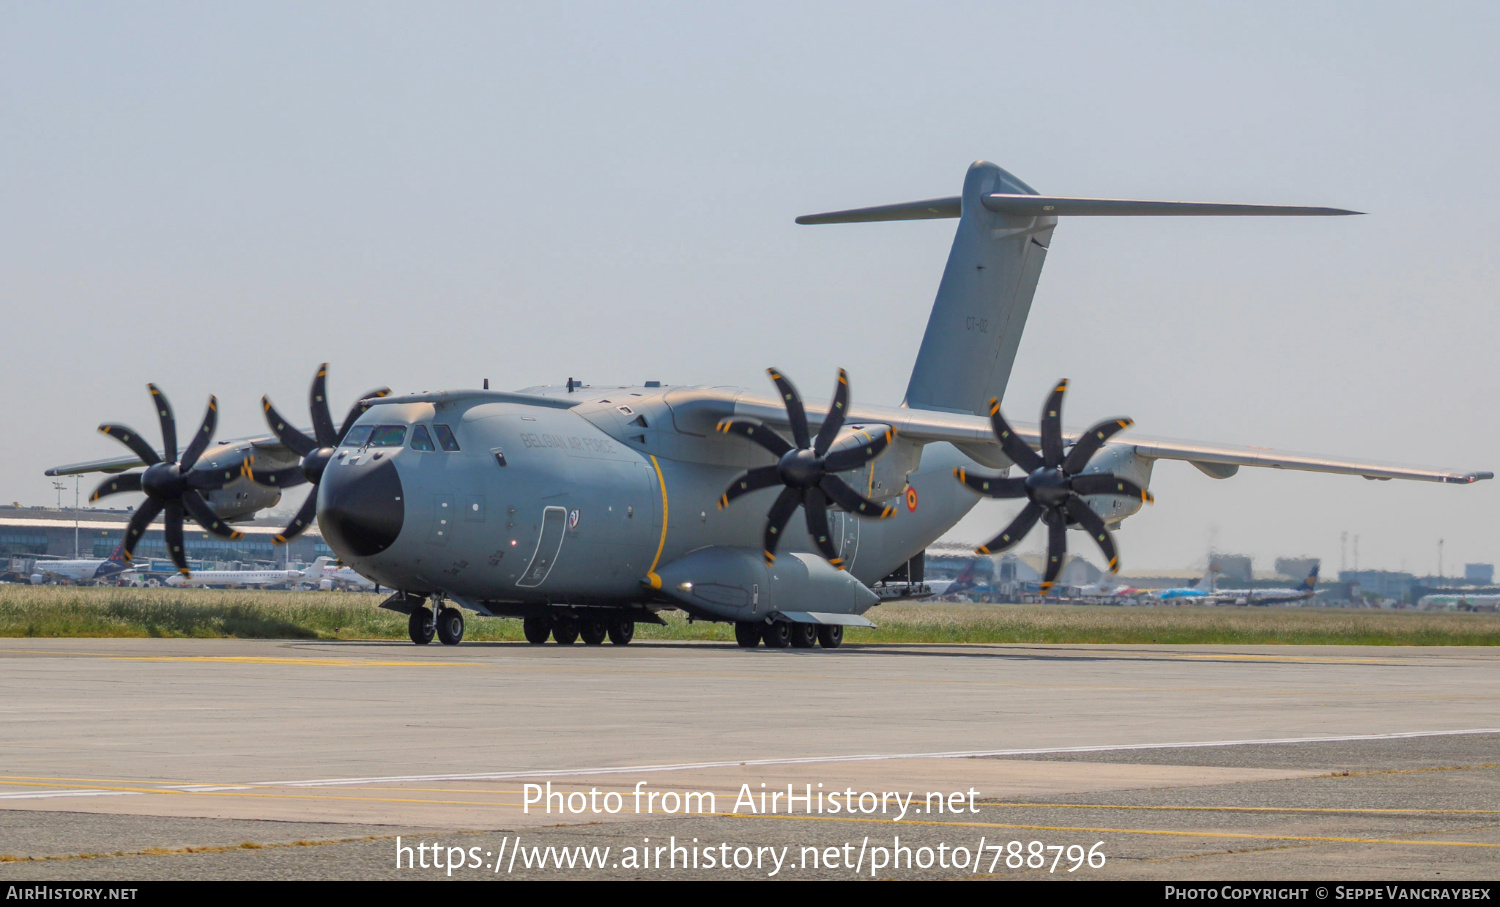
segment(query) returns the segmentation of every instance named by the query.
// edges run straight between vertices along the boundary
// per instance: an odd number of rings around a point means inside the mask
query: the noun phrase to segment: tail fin
[[[1308,576],[1301,585],[1304,590],[1310,592],[1315,589],[1318,578],[1320,564],[1314,564]]]
[[[1022,181],[993,163],[977,160],[968,170],[961,196],[797,217],[801,225],[948,218],[960,220],[907,391],[904,403],[910,408],[987,415],[990,398],[1002,399],[1058,216],[1114,216],[1331,215],[1359,213],[1344,209],[1042,196]]]
[[[125,559],[124,550],[124,541],[122,540],[107,559],[97,567],[93,577],[99,579],[111,576],[133,568],[130,562]]]

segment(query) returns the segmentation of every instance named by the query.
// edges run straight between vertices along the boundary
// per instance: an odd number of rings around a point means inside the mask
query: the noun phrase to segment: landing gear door
[[[541,529],[536,550],[521,577],[517,582],[517,586],[528,588],[540,586],[546,579],[554,565],[563,542],[567,521],[567,510],[559,506],[547,506],[544,511]]]

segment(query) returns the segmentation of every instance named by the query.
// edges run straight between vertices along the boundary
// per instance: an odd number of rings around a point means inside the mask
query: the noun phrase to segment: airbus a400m
[[[986,495],[1028,501],[1018,516],[978,550],[990,554],[1017,545],[1039,522],[1046,526],[1049,554],[1044,591],[1062,571],[1068,528],[1083,529],[1115,569],[1119,561],[1113,530],[1144,505],[1156,461],[1184,460],[1220,480],[1250,466],[1465,484],[1492,474],[1120,436],[1130,420],[1113,418],[1076,434],[1061,427],[1065,380],[1052,387],[1036,426],[1009,423],[1001,413],[1008,377],[1059,217],[1131,215],[1342,215],[1356,212],[1334,209],[1043,196],[992,163],[972,164],[961,196],[798,218],[803,224],[957,217],[957,232],[903,402],[898,407],[855,403],[847,375],[840,370],[829,405],[809,407],[784,374],[769,371],[776,395],[709,387],[560,385],[516,391],[460,390],[399,396],[366,394],[336,428],[327,402],[325,366],[312,383],[310,435],[291,426],[267,400],[272,435],[209,447],[216,411],[211,401],[203,426],[179,458],[170,406],[153,387],[165,448],[158,453],[127,428],[101,428],[130,447],[133,456],[57,468],[48,474],[147,469],[107,480],[94,495],[140,491],[148,497],[129,527],[125,549],[131,552],[155,514],[164,513],[169,552],[186,572],[182,524],[188,515],[210,532],[233,535],[232,522],[274,503],[282,488],[311,481],[316,486],[282,540],[317,522],[327,543],[357,573],[398,591],[381,606],[408,614],[413,641],[459,643],[464,613],[521,618],[530,641],[629,643],[637,622],[658,620],[662,609],[681,609],[696,619],[732,622],[742,646],[836,647],[846,626],[865,626],[886,579],[920,582],[920,554]]]

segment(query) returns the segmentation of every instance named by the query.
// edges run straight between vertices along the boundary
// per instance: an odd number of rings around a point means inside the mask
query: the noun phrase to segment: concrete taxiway
[[[640,864],[650,847],[720,848],[718,858],[789,847],[774,877],[1069,876],[1063,867],[1007,866],[1005,844],[1097,847],[1108,861],[1070,874],[1138,878],[1494,878],[1500,862],[1500,653],[1484,649],[1088,646],[853,646],[835,651],[747,651],[706,642],[595,647],[192,640],[11,640],[0,640],[0,824],[1,878],[448,878],[446,869],[397,866],[396,838],[463,849],[468,864],[452,877],[768,877],[767,864],[732,868]],[[857,808],[744,808],[743,795],[790,788],[796,793],[864,795]],[[532,846],[613,848],[604,866],[527,868]],[[524,802],[546,783],[575,798],[551,812]],[[900,844],[932,851],[932,865],[900,865]],[[965,848],[964,868],[936,858],[940,848]],[[882,846],[897,864],[872,867]],[[637,790],[662,796],[643,811]]]

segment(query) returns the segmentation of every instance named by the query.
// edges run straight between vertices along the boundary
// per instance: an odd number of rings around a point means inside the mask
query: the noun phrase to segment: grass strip
[[[844,638],[853,643],[1225,644],[1471,646],[1500,645],[1500,614],[1235,607],[1150,607],[903,603],[879,606],[867,614],[880,629],[849,628]],[[66,638],[79,637],[402,640],[407,637],[406,616],[377,608],[381,596],[357,593],[45,586],[0,586],[0,637]],[[668,625],[637,624],[637,637],[646,640],[734,640],[731,624],[690,622],[679,612],[664,613]],[[468,615],[466,639],[481,641],[522,641],[521,621]]]

